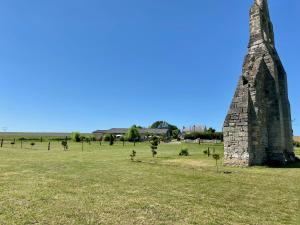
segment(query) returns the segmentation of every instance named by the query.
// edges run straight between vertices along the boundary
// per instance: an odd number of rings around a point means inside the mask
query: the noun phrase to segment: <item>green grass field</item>
[[[221,172],[217,173],[214,160],[203,154],[208,145],[187,144],[163,144],[159,146],[157,158],[152,159],[149,145],[138,143],[135,147],[127,142],[124,148],[120,142],[111,147],[106,144],[101,146],[97,143],[85,144],[83,153],[80,144],[70,143],[70,151],[64,152],[59,142],[52,144],[52,149],[47,152],[47,143],[37,143],[32,149],[29,143],[23,143],[22,150],[18,141],[13,148],[8,142],[0,150],[0,224],[108,224],[117,225],[121,224],[170,225],[198,224],[209,225],[265,225],[300,224],[299,204],[300,194],[300,164],[293,165],[288,168],[269,168],[265,167],[239,168],[220,167]],[[188,147],[191,156],[187,157],[177,156],[182,147]],[[129,156],[134,148],[137,152],[136,162],[131,162]],[[217,152],[222,154],[223,149],[222,145],[209,145],[215,148]],[[299,148],[296,153],[300,155]]]

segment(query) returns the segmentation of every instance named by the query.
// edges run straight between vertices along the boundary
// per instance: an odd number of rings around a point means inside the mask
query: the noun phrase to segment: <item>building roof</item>
[[[105,130],[99,130],[92,132],[95,134],[123,134],[127,133],[128,129],[129,128],[111,128],[113,129]],[[146,128],[143,128],[139,129],[140,134],[162,134],[160,135],[166,134],[168,133],[168,129],[154,129]]]

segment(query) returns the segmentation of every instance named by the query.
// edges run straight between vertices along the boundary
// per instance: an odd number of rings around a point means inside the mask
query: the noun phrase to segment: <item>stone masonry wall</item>
[[[286,74],[276,50],[274,40],[273,26],[270,20],[267,1],[265,0],[255,0],[250,12],[250,39],[248,49],[248,53],[245,58],[244,62],[242,75],[240,79],[228,113],[224,123],[224,138],[225,164],[232,165],[261,165],[267,163],[283,164],[287,162],[296,160],[293,152],[290,107],[288,96]]]

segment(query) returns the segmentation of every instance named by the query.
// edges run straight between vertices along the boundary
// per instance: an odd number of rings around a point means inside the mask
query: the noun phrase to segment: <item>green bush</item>
[[[134,149],[130,155],[131,161],[135,161],[134,160],[136,156],[136,151]]]
[[[123,142],[125,141],[129,141],[128,140],[126,136],[122,136],[122,138],[121,136],[119,140]]]
[[[103,138],[103,141],[110,141],[110,139],[112,135],[110,134],[105,134]]]
[[[296,141],[293,142],[294,147],[300,148],[300,142]]]
[[[195,140],[201,138],[199,139],[210,140],[223,140],[223,133],[221,132],[213,132],[215,133],[209,132],[191,132],[193,133],[188,133],[184,135],[184,139]]]
[[[114,145],[114,139],[115,139],[113,135],[111,135],[110,138],[109,143],[111,146]]]
[[[160,140],[159,139],[157,136],[153,136],[150,141],[151,146],[150,146],[153,158],[157,155],[157,151]]]
[[[133,125],[128,131],[126,134],[126,139],[127,137],[128,141],[133,142],[134,140],[134,142],[140,139],[140,135],[138,127],[135,125]]]
[[[33,142],[30,143],[31,147],[32,149],[35,144],[34,142]]]
[[[81,137],[80,132],[72,132],[71,137],[72,141],[76,142],[80,142],[81,141]]]
[[[62,147],[63,145],[64,151],[68,150],[68,144],[66,140],[63,140],[61,143]]]
[[[182,148],[179,154],[179,156],[189,156],[189,152],[187,148],[184,148],[183,150]]]

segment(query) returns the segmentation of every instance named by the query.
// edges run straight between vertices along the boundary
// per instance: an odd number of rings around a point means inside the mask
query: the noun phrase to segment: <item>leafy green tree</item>
[[[157,155],[157,151],[160,140],[159,139],[157,136],[153,136],[150,141],[151,146],[150,146],[153,158]]]
[[[80,142],[81,141],[81,137],[80,132],[72,132],[71,137],[72,141],[76,142]]]
[[[133,142],[134,140],[134,142],[140,138],[139,128],[135,125],[134,125],[130,128],[129,129],[126,134],[126,136],[128,140],[128,141]]]
[[[114,144],[114,137],[111,133],[109,143],[111,146]]]
[[[209,133],[215,133],[217,131],[211,127],[206,131]]]
[[[67,140],[63,140],[61,143],[64,149],[64,151],[68,150],[68,145]]]
[[[91,137],[87,136],[89,137],[85,137],[87,138],[85,139],[87,143],[89,143],[90,146],[91,144]]]
[[[134,160],[136,156],[136,151],[134,149],[130,155],[131,161],[135,161]]]
[[[123,135],[120,139],[120,140],[123,144],[124,147],[125,145],[125,137]]]
[[[213,154],[213,157],[216,161],[216,167],[218,173],[218,160],[220,159],[220,155],[218,154]]]
[[[102,136],[98,139],[99,141],[100,147],[102,144],[103,136],[102,138]]]
[[[150,127],[150,128],[155,129],[168,129],[173,138],[177,139],[180,133],[180,131],[177,126],[171,124],[165,121],[157,121],[153,123]]]
[[[182,148],[179,154],[179,156],[189,156],[189,150],[186,148],[183,149]]]
[[[112,135],[108,134],[105,134],[103,137],[103,141],[106,141],[104,142],[110,141],[110,136]]]
[[[174,139],[178,139],[180,134],[180,130],[178,129],[172,130],[172,134],[171,132],[172,135],[173,140]]]

